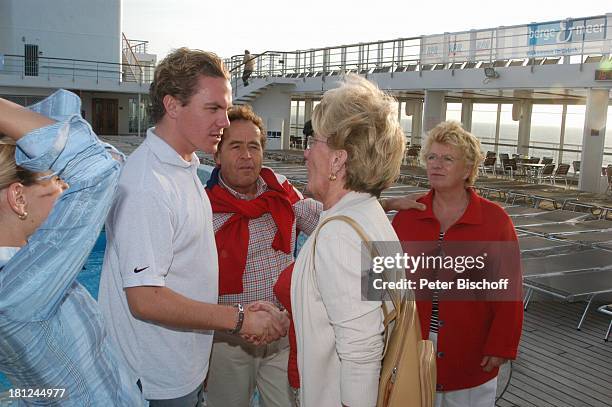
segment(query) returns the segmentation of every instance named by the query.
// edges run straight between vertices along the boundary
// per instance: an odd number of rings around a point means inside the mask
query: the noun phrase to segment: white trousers
[[[249,407],[256,386],[259,393],[262,407],[286,407],[292,405],[293,396],[288,382],[287,369],[289,350],[288,338],[284,337],[268,345],[255,346],[243,341],[239,336],[216,332],[214,339],[209,370],[207,386],[207,401],[209,407]]]
[[[442,392],[436,392],[435,407],[494,407],[497,388],[497,377],[478,386],[466,389]],[[433,341],[434,347],[437,351],[437,333],[430,333],[429,339]]]

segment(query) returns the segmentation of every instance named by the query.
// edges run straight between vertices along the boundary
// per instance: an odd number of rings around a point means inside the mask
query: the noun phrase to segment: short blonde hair
[[[470,186],[474,184],[478,174],[478,168],[484,157],[481,148],[481,143],[474,135],[464,129],[460,123],[456,121],[446,121],[439,124],[429,131],[420,155],[421,161],[426,164],[426,157],[429,153],[431,147],[434,142],[450,145],[457,147],[461,153],[461,157],[467,165],[471,167],[470,173],[466,181],[466,185]]]
[[[394,98],[386,94],[372,83],[356,75],[347,75],[340,87],[326,92],[321,101],[314,110],[312,117],[312,124],[315,133],[327,137],[328,146],[333,149],[347,151],[345,188],[356,192],[366,192],[378,197],[382,191],[392,185],[398,177],[405,148],[405,137],[398,120],[398,105]]]

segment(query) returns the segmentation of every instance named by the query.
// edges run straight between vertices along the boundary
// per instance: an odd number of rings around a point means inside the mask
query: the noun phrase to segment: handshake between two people
[[[289,316],[287,311],[282,311],[275,305],[267,301],[256,301],[245,306],[243,325],[239,335],[246,341],[255,345],[267,344],[287,335],[290,323]]]

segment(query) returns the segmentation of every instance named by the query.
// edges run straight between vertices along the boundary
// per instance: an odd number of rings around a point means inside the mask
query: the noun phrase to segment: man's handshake
[[[282,311],[272,303],[265,301],[256,301],[245,307],[243,325],[240,334],[242,338],[256,345],[258,345],[272,342],[286,335],[289,327],[290,322],[286,311]]]

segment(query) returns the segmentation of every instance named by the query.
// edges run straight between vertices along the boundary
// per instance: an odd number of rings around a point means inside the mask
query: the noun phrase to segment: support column
[[[461,121],[463,127],[466,131],[471,132],[472,124],[473,104],[472,100],[468,100],[464,99],[462,100]]]
[[[494,149],[495,153],[498,153],[499,149],[500,132],[501,120],[501,110],[502,106],[501,103],[498,103],[497,108],[496,121],[495,138],[494,145]]]
[[[558,155],[557,162],[562,164],[563,160],[563,150],[565,142],[566,119],[567,113],[567,105],[568,104],[564,103],[562,109],[561,129],[560,134],[560,138]]]
[[[587,95],[585,121],[583,136],[580,170],[579,189],[591,192],[600,192],[601,172],[605,139],[606,123],[609,99],[609,89],[589,89]]]
[[[137,106],[137,133],[140,138],[141,135],[141,95],[142,94],[138,93]]]
[[[416,109],[412,117],[411,140],[410,139],[411,145],[422,145],[422,139],[421,135],[422,129],[423,105],[424,104],[419,102],[415,104]]]
[[[437,91],[425,90],[423,121],[423,132],[427,132],[441,122],[445,120],[446,114],[445,91]]]
[[[311,99],[305,99],[304,116],[304,122],[305,122],[311,119],[313,108],[313,100]]]
[[[282,122],[283,124],[282,128],[281,143],[281,149],[285,151],[291,150],[290,145],[290,111],[289,109],[289,113]]]
[[[291,103],[291,93],[292,85],[276,85],[267,89],[256,99],[252,103],[252,108],[263,120],[268,133],[268,139],[266,145],[266,150],[290,150],[290,144]]]
[[[517,153],[523,155],[529,155],[530,133],[532,110],[533,105],[531,101],[527,100],[521,100],[521,113],[519,121],[518,138],[518,142]]]

